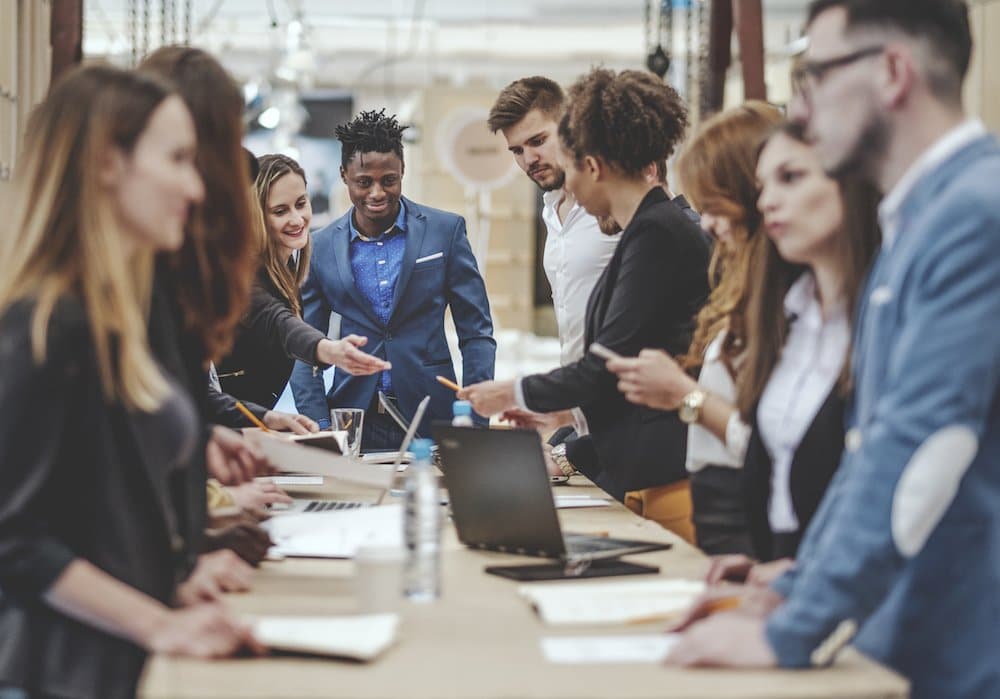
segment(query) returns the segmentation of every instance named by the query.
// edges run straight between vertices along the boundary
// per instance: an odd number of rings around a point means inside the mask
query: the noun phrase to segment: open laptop
[[[371,503],[353,501],[319,500],[301,498],[294,500],[293,504],[273,509],[289,512],[327,512],[336,510],[351,509],[367,506]],[[430,400],[430,396],[426,396],[418,406],[412,424],[407,425],[405,435],[399,449],[395,452],[394,466],[398,469],[416,433],[416,429],[422,420]]]
[[[433,433],[441,455],[454,523],[460,540],[471,547],[557,559],[568,562],[614,558],[625,555],[669,548],[669,544],[574,534],[563,534],[557,515],[540,441],[537,432],[524,430],[488,430],[435,424]]]

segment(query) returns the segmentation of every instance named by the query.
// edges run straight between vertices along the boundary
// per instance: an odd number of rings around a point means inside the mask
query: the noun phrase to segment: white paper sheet
[[[274,649],[364,660],[373,660],[395,641],[399,622],[398,616],[393,613],[361,616],[298,617],[290,616],[263,616],[252,620],[254,637],[263,644]]]
[[[275,485],[284,487],[305,486],[316,486],[321,485],[325,482],[323,476],[309,475],[285,475],[281,476],[263,477],[256,480],[264,482],[270,481]]]
[[[564,664],[635,663],[655,664],[662,663],[679,638],[677,634],[661,634],[652,634],[617,636],[549,637],[541,638],[541,646],[544,657],[548,662]]]
[[[554,495],[555,505],[556,509],[580,508],[603,507],[609,507],[612,503],[608,500],[600,497],[575,495]]]
[[[270,552],[276,555],[290,557],[352,558],[360,547],[403,547],[403,505],[394,504],[383,506],[315,513],[286,513],[263,522],[261,526],[266,529],[275,543]]]
[[[608,624],[636,623],[649,620],[668,619],[684,612],[705,589],[704,582],[672,579],[656,579],[640,581],[620,582],[601,582],[591,581],[575,583],[568,582],[521,585],[518,592],[531,603],[545,623],[555,625]]]
[[[368,464],[316,447],[305,446],[278,436],[258,432],[248,433],[247,437],[262,450],[269,460],[281,471],[319,475],[345,482],[377,488],[386,489],[391,485],[394,475],[393,465]]]

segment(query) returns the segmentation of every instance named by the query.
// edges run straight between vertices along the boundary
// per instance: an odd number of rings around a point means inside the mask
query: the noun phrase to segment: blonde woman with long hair
[[[179,248],[190,209],[203,198],[203,184],[194,166],[196,139],[192,118],[181,100],[161,81],[108,67],[93,66],[75,70],[57,84],[29,121],[6,232],[0,241],[0,404],[5,406],[0,438],[0,686],[32,696],[133,697],[147,651],[207,657],[232,653],[244,645],[256,648],[248,630],[215,605],[199,604],[175,610],[178,524],[172,486],[175,473],[199,442],[195,407],[156,363],[147,344],[146,325],[154,252]]]
[[[299,289],[309,268],[311,246],[309,226],[312,214],[305,172],[295,160],[285,155],[271,154],[259,158],[260,169],[255,181],[259,218],[260,267],[252,293],[250,308],[241,325],[231,354],[217,365],[223,390],[230,395],[270,408],[275,405],[289,378],[295,359],[322,370],[334,364],[352,375],[368,375],[390,368],[388,363],[358,349],[367,343],[367,338],[351,335],[339,340],[332,340],[302,320],[302,307]]]
[[[690,477],[697,545],[708,554],[751,554],[752,546],[745,516],[742,469],[749,430],[729,403],[735,402],[737,372],[747,344],[745,314],[749,290],[747,282],[753,242],[760,225],[754,167],[759,144],[782,121],[780,110],[763,102],[751,101],[707,119],[681,153],[677,166],[683,190],[701,213],[701,226],[716,239],[708,271],[712,289],[707,304],[700,310],[690,349],[677,363],[663,353],[647,354],[646,362],[656,361],[660,368],[657,382],[648,377],[625,384],[634,387],[628,398],[647,405],[659,388],[677,387],[660,408],[677,409],[677,401],[700,386],[707,400],[689,426],[686,462]],[[686,372],[700,371],[697,384]]]

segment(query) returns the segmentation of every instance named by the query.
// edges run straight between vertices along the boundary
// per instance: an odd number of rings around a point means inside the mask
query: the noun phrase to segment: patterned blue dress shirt
[[[377,316],[384,325],[388,324],[394,304],[394,295],[404,255],[407,226],[405,206],[401,199],[399,212],[393,226],[379,237],[366,239],[355,226],[353,209],[350,218],[350,262],[356,286],[371,306]],[[387,395],[392,395],[391,370],[382,372],[379,379],[379,389]]]

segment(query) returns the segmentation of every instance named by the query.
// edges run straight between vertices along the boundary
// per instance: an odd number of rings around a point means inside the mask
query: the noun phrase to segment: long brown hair
[[[113,148],[131,152],[156,109],[173,91],[167,84],[153,76],[143,76],[100,64],[74,69],[60,79],[30,117],[15,179],[12,206],[4,207],[10,217],[8,233],[0,237],[0,314],[20,299],[35,298],[31,326],[31,344],[34,361],[43,363],[47,350],[47,331],[52,314],[61,298],[76,297],[86,311],[104,397],[109,401],[147,412],[156,409],[169,389],[150,353],[146,332],[146,316],[151,292],[153,251],[144,248],[127,257],[123,252],[125,237],[108,195],[97,174]]]
[[[789,322],[784,310],[784,299],[791,286],[806,268],[783,260],[771,238],[759,234],[753,245],[751,271],[748,281],[751,292],[747,308],[747,340],[746,358],[737,380],[737,406],[743,419],[749,421],[777,363],[788,336]],[[838,234],[840,266],[844,276],[844,294],[847,314],[851,318],[864,279],[881,241],[881,235],[877,220],[877,207],[880,196],[873,186],[853,175],[837,178],[842,201],[843,217]],[[783,134],[805,144],[800,128],[791,124],[784,124],[771,135]],[[842,395],[850,389],[850,357],[847,357],[838,385]],[[759,153],[769,140],[761,145]]]
[[[285,175],[294,174],[302,178],[304,184],[307,183],[304,169],[293,159],[283,154],[267,154],[259,159],[260,170],[255,181],[255,190],[259,206],[263,232],[263,238],[260,242],[261,262],[270,279],[291,307],[294,313],[301,317],[302,310],[299,298],[299,289],[308,272],[311,253],[311,239],[306,231],[307,239],[306,245],[299,251],[298,261],[294,271],[288,267],[288,260],[284,259],[277,236],[271,234],[267,225],[267,203],[271,188],[276,181]]]
[[[760,101],[748,101],[742,105],[717,114],[705,122],[678,158],[677,168],[684,192],[698,210],[728,219],[732,230],[732,242],[717,241],[713,248],[708,270],[711,293],[698,315],[691,345],[680,364],[689,370],[702,365],[706,348],[723,329],[728,330],[722,348],[722,360],[734,378],[736,358],[745,350],[746,338],[744,316],[748,293],[747,281],[751,254],[751,240],[758,230],[760,218],[756,204],[757,197],[755,167],[760,142],[783,120],[779,109]]]
[[[185,329],[196,334],[203,342],[206,362],[224,356],[231,346],[236,328],[247,307],[257,263],[257,246],[254,230],[254,204],[248,187],[249,173],[246,158],[241,145],[243,98],[239,87],[217,60],[203,50],[187,47],[172,46],[158,49],[142,62],[138,71],[162,75],[174,82],[194,117],[198,139],[197,165],[205,183],[205,199],[192,218],[182,250],[167,257],[166,266],[173,276],[174,289],[183,312]]]

